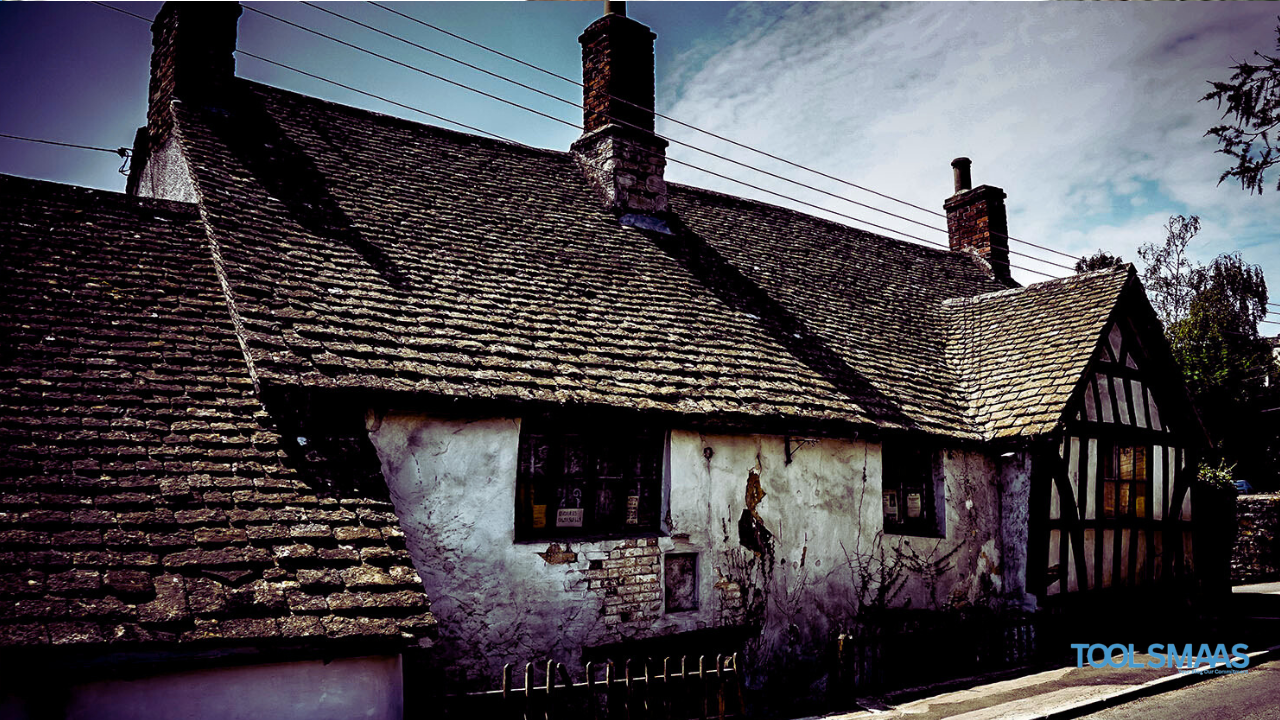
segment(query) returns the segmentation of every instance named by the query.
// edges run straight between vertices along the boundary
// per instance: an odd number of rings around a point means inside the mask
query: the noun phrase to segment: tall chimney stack
[[[570,146],[582,169],[608,208],[622,215],[658,215],[667,212],[667,192],[664,179],[666,142],[654,136],[655,118],[654,34],[646,26],[625,16],[625,3],[612,1],[605,4],[606,14],[588,27],[578,39],[582,46],[584,97],[584,134]]]
[[[153,46],[146,126],[137,131],[126,190],[128,194],[194,203],[196,195],[181,149],[173,138],[174,121],[172,103],[177,99],[200,104],[220,104],[220,98],[234,81],[237,22],[242,10],[238,2],[170,2],[163,4],[152,23]]]
[[[153,45],[148,112],[148,133],[150,147],[154,149],[166,143],[172,128],[170,104],[175,97],[196,100],[212,97],[225,90],[234,78],[237,22],[242,10],[238,2],[170,2],[163,5],[152,24]]]
[[[1008,226],[1004,200],[1007,196],[1001,188],[985,185],[972,189],[971,160],[962,156],[952,161],[954,184],[954,194],[944,202],[948,226],[949,244],[951,251],[965,251],[973,253],[986,261],[995,277],[1007,283],[1012,283],[1009,260]]]

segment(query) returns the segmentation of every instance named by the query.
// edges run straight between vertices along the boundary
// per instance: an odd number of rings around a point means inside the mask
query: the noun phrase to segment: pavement
[[[1230,670],[1205,666],[1193,671],[1181,671],[1175,668],[1095,668],[1086,663],[1084,667],[1062,667],[1010,677],[1009,673],[958,681],[936,686],[899,691],[882,698],[858,700],[864,711],[823,715],[823,720],[851,720],[900,718],[909,717],[914,720],[1066,720],[1219,676]],[[1249,644],[1250,667],[1280,659],[1280,604],[1280,582],[1233,587],[1233,618],[1228,637]],[[1136,653],[1133,664],[1159,660],[1143,653]]]

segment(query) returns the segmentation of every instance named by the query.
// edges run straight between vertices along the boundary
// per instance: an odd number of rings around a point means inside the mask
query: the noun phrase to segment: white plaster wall
[[[373,720],[400,720],[403,716],[403,688],[400,656],[383,656],[333,660],[329,662],[309,661],[196,670],[149,676],[131,680],[112,680],[74,684],[65,692],[65,720],[245,720],[267,718],[274,720],[352,720],[358,718]],[[12,695],[0,704],[0,718],[45,717],[32,709],[48,702],[49,688],[36,688],[35,707]]]
[[[985,604],[1024,603],[1027,466],[969,451],[944,450],[940,467],[945,479],[946,538],[925,538],[883,535],[880,444],[855,440],[825,439],[801,446],[793,441],[793,462],[785,462],[785,440],[782,436],[709,434],[677,429],[669,433],[669,518],[660,549],[699,553],[699,609],[627,623],[607,623],[602,613],[603,597],[583,578],[591,560],[621,545],[621,540],[558,543],[577,553],[577,562],[550,565],[539,556],[551,543],[514,543],[518,418],[459,419],[397,412],[370,419],[370,436],[378,453],[413,556],[440,624],[434,660],[454,672],[453,681],[468,677],[489,685],[505,664],[554,659],[572,666],[579,662],[581,647],[726,624],[742,619],[741,604],[763,629],[750,648],[757,667],[814,662],[837,632],[850,626],[864,605],[875,603],[882,583],[887,605],[935,608],[946,605]],[[739,532],[753,473],[764,493],[747,522],[762,527],[771,540],[760,554],[742,545]],[[1001,510],[1015,527],[1001,526]]]

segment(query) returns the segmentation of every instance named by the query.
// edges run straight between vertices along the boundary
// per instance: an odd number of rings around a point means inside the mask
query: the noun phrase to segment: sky
[[[1139,245],[1164,240],[1163,226],[1172,214],[1199,215],[1203,228],[1190,247],[1198,262],[1235,250],[1267,273],[1273,302],[1280,302],[1280,192],[1251,195],[1231,180],[1218,184],[1218,176],[1232,164],[1203,133],[1220,121],[1221,110],[1199,98],[1257,50],[1275,55],[1280,7],[1267,3],[713,3],[632,1],[627,12],[656,31],[657,109],[661,114],[938,213],[952,191],[951,158],[971,157],[974,182],[1005,189],[1011,235],[1076,256],[1104,249],[1136,263]],[[144,124],[151,34],[145,22],[88,3],[0,3],[0,132],[112,148],[131,145],[135,129]],[[268,12],[577,124],[581,110],[496,80],[299,3],[248,3],[239,23],[238,48],[530,145],[566,150],[580,131],[281,24],[247,8]],[[944,219],[743,150],[662,119],[658,131],[672,139],[667,179],[786,205],[893,236],[867,222],[945,243]],[[602,12],[598,2],[395,2],[394,9],[565,76],[581,78],[579,33]],[[50,147],[0,139],[0,173],[123,191],[120,158],[106,153]],[[579,87],[522,67],[366,3],[325,3],[324,7],[577,103]],[[236,71],[242,77],[422,122],[440,122],[240,55]],[[679,143],[688,143],[931,226],[904,221],[707,156]],[[1015,279],[1032,282],[1070,271],[1015,254]],[[681,163],[696,165],[799,200],[790,200],[704,173]],[[1015,241],[1012,250],[1070,265],[1072,261]],[[154,17],[160,3],[113,3],[146,18]]]

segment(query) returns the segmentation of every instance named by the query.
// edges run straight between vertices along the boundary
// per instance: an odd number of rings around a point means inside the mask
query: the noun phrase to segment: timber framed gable
[[[1204,432],[1177,377],[1171,353],[1136,278],[1131,279],[1099,336],[1097,346],[1064,413],[1060,431],[1037,449],[1032,508],[1039,548],[1032,548],[1032,584],[1045,599],[1101,590],[1143,587],[1189,579],[1193,564],[1192,485]]]

